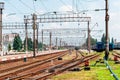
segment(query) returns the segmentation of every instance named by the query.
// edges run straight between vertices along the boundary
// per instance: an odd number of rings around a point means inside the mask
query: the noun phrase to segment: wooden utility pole
[[[51,51],[52,45],[52,32],[50,32],[50,44],[49,45]]]
[[[26,45],[25,43],[26,47],[26,54],[28,50],[28,38],[27,25],[27,17],[25,15],[24,17],[25,29],[26,35],[25,33],[26,37]]]
[[[37,17],[34,13],[33,16],[33,57],[37,56],[35,55],[35,51],[36,41],[35,36],[36,24]]]
[[[56,36],[56,50],[57,48],[57,42],[58,38]]]
[[[60,41],[60,49],[62,45],[61,46],[62,40],[61,38]]]
[[[4,8],[4,2],[0,2],[0,51],[2,51],[2,11]]]
[[[37,43],[36,41],[37,45],[36,43],[37,52],[38,54],[38,43],[39,45],[38,40],[38,35],[39,29],[38,31],[39,27],[38,29],[38,24],[36,24],[37,30]]]
[[[105,25],[106,33],[106,37],[105,50],[105,59],[108,60],[109,52],[109,45],[108,32],[108,23],[109,19],[108,10],[108,0],[105,0],[105,6],[106,4],[105,8],[106,6],[105,10],[106,10],[105,16],[106,14],[105,19]]]
[[[44,47],[43,42],[43,29],[42,31],[42,52]]]
[[[90,54],[91,45],[90,34],[89,22],[88,20],[88,42],[87,46],[88,44],[88,50]]]

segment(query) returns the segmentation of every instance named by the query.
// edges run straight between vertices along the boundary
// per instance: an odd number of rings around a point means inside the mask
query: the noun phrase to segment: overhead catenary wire
[[[3,0],[6,2],[12,7],[15,9],[13,10],[15,10],[21,14],[22,12],[14,5],[8,0],[9,1]]]
[[[6,17],[7,15],[7,17],[12,15],[23,14],[32,14],[30,13],[25,13],[20,10],[18,9],[20,8],[18,8],[14,5],[8,0],[9,1],[3,0],[9,4],[9,6],[13,8],[12,10],[15,10],[17,12],[13,12],[13,11],[9,13],[7,13]]]
[[[78,0],[76,0],[76,10],[78,13]]]
[[[79,8],[78,3],[79,5],[79,0],[72,0],[72,7],[73,11],[79,12]]]
[[[74,13],[74,0],[72,0],[72,10]]]
[[[36,12],[35,2],[34,1],[36,0],[33,0],[33,4],[34,12]]]
[[[33,9],[26,4],[21,0],[19,0],[22,4],[28,8],[33,11]]]
[[[86,2],[90,2],[99,1],[97,0],[83,0],[82,1]]]
[[[69,9],[72,11],[71,7],[62,0],[58,0]]]
[[[39,1],[40,1],[40,2],[43,6],[46,11],[48,11],[47,7],[46,6],[42,0],[37,0]]]
[[[34,11],[39,14],[39,13],[35,11],[35,10],[30,7],[25,3],[21,0],[19,0],[21,3],[32,11]]]

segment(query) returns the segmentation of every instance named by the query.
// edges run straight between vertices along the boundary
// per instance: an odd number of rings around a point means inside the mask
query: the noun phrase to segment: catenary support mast
[[[105,59],[108,60],[109,52],[109,45],[108,32],[108,23],[109,19],[108,10],[108,0],[105,0],[105,3],[106,7],[105,5],[106,9],[105,7],[106,12],[105,13],[105,25],[106,33],[106,37],[105,50]]]

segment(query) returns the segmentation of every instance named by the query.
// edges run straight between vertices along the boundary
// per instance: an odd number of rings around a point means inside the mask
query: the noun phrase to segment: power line
[[[99,0],[82,0],[85,2],[92,2],[97,1]]]
[[[41,3],[38,5],[37,6],[41,8],[40,4],[41,4],[45,11],[48,12],[48,10],[45,4],[44,4],[42,0],[32,0],[35,1],[39,1]]]
[[[81,9],[85,10],[85,8],[84,4],[80,1],[78,0],[78,4],[81,4],[79,5],[81,6],[78,5],[78,8],[83,8]],[[77,10],[80,11],[80,9]]]
[[[33,9],[26,4],[21,0],[19,0],[22,4],[31,10],[34,11]],[[37,13],[36,10],[35,12]]]
[[[67,5],[64,1],[63,3],[63,0],[58,0],[69,9],[71,10],[71,9],[68,5],[68,3]]]
[[[46,6],[43,2],[42,0],[37,0],[40,1],[46,11],[48,11],[48,10]]]
[[[34,1],[36,0],[33,0],[33,4],[34,12],[36,12],[36,9]]]
[[[72,7],[74,13],[74,0],[72,0]]]
[[[8,4],[12,6],[12,7],[16,9],[13,10],[15,10],[21,14],[22,13],[19,9],[18,11],[18,8],[11,3],[9,2],[11,1],[7,0],[9,1],[3,0],[9,3]]]
[[[33,11],[33,9],[27,5],[21,0],[19,0],[22,4],[28,8]]]
[[[78,0],[76,0],[76,10],[78,13]]]
[[[72,3],[72,7],[74,12],[74,8],[75,9],[77,13],[79,11],[78,7],[79,9],[78,2],[79,4],[79,0],[73,0]]]

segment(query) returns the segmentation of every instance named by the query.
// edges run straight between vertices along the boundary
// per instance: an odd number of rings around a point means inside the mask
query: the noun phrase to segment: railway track
[[[14,76],[18,73],[22,72],[26,70],[28,70],[35,67],[39,65],[42,65],[43,64],[51,61],[52,58],[53,60],[59,58],[57,57],[61,57],[67,54],[66,52],[59,52],[59,54],[55,55],[56,54],[51,54],[54,56],[50,56],[49,54],[49,57],[44,59],[42,57],[42,60],[38,60],[25,64],[13,67],[7,69],[1,70],[0,69],[0,73],[3,73],[1,74],[0,75],[0,80],[3,80],[9,77],[10,76]],[[28,65],[29,65],[29,66],[28,67]]]
[[[115,51],[114,50],[112,55],[117,57],[120,58],[120,53],[119,53]]]
[[[45,72],[41,74],[32,77],[30,77],[28,79],[25,79],[25,80],[45,80],[51,76],[56,75],[58,74],[61,73],[73,67],[83,63],[84,62],[87,60],[97,57],[98,55],[90,55],[90,56],[86,56],[87,57],[81,58],[81,59],[77,59],[72,61],[72,62],[70,62],[69,64],[61,64],[61,65],[59,65],[60,67],[58,67],[56,68],[55,66],[52,70],[53,72]],[[50,69],[51,70],[51,69]],[[45,74],[45,75],[44,75]],[[23,80],[24,80],[24,79]]]
[[[23,59],[17,61],[17,60],[8,61],[3,63],[4,64],[1,63],[0,69],[0,73],[2,73],[8,71],[12,69],[18,68],[23,66],[28,65],[41,61],[54,57],[59,55],[65,52],[60,52],[56,54],[54,54],[50,55],[52,54],[39,56],[35,58],[27,58],[27,62],[24,62]],[[15,62],[14,63],[14,61],[15,61]]]
[[[18,66],[22,66],[24,63],[24,65],[31,64],[35,62],[45,60],[43,59],[52,58],[50,57],[54,56],[64,53],[65,51],[61,52],[59,52],[56,54],[57,53],[50,55],[52,54],[48,54],[37,56],[35,57],[37,58],[29,57],[28,57],[26,62],[25,63],[23,58],[21,59],[10,60],[6,61],[0,62],[1,66],[0,64],[0,73],[11,70],[13,68],[17,68]]]
[[[66,70],[71,68],[84,62],[85,61],[98,56],[97,54],[95,55],[91,55],[87,56],[77,59],[76,55],[73,59],[72,59],[68,61],[61,61],[60,63],[58,62],[54,62],[54,65],[50,65],[50,67],[48,64],[50,64],[49,62],[46,67],[46,65],[42,67],[38,66],[40,67],[33,70],[35,71],[31,72],[28,72],[21,74],[15,76],[9,77],[9,80],[44,80],[49,77],[53,75],[55,75],[65,71]]]

